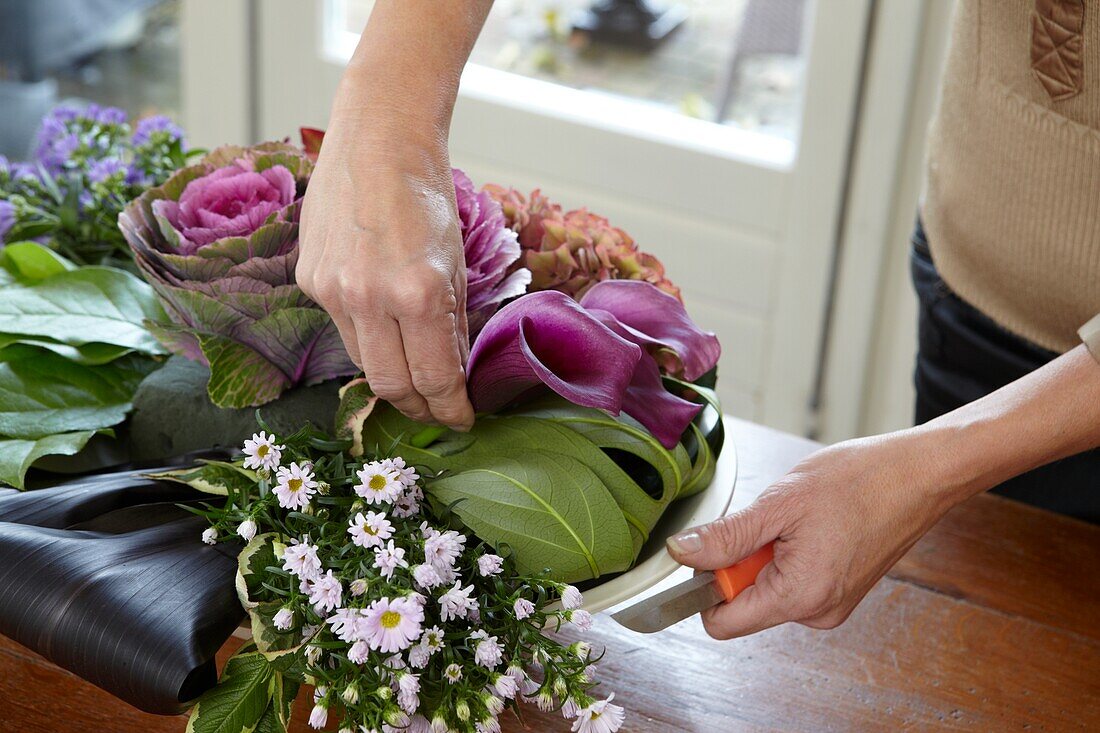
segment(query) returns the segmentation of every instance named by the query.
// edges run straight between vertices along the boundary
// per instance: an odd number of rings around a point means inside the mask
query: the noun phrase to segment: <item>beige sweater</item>
[[[958,0],[939,105],[929,132],[927,173],[921,211],[934,260],[946,283],[962,298],[1010,331],[1059,353],[1078,345],[1083,337],[1100,360],[1100,320],[1080,328],[1100,312],[1100,0]]]

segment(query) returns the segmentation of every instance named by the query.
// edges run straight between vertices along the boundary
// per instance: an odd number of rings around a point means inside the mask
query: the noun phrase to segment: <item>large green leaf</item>
[[[271,702],[275,676],[268,661],[258,652],[237,653],[228,660],[218,684],[202,695],[193,709],[186,729],[187,733],[246,733],[255,729]]]
[[[635,557],[630,533],[621,511],[599,478],[583,463],[566,455],[525,447],[491,455],[479,455],[476,467],[454,473],[429,483],[428,489],[434,499],[454,506],[454,511],[479,537],[497,545],[508,545],[514,551],[520,573],[537,573],[548,568],[553,578],[573,582],[628,569]]]
[[[78,452],[97,431],[91,430],[50,435],[37,439],[0,439],[0,482],[22,489],[26,472],[36,460],[48,455],[72,455]]]
[[[679,443],[671,450],[667,449],[638,422],[626,415],[615,417],[596,409],[575,405],[554,394],[527,405],[512,414],[531,416],[559,424],[579,433],[602,448],[621,451],[631,454],[652,467],[659,474],[662,486],[659,498],[663,508],[670,501],[677,497],[691,470],[691,462],[685,447]]]
[[[111,362],[133,351],[128,347],[99,343],[92,343],[75,346],[61,343],[45,337],[23,336],[12,334],[0,334],[0,361],[13,361],[34,356],[38,349],[45,349],[77,363],[94,366]]]
[[[151,354],[164,353],[162,348],[142,324],[145,319],[156,321],[163,319],[163,313],[150,287],[128,272],[106,267],[87,267],[76,270],[59,272],[30,285],[9,285],[0,289],[0,333],[45,337],[74,346],[92,343],[102,343],[125,347]]]
[[[527,417],[496,417],[479,420],[468,434],[444,430],[436,441],[425,447],[417,446],[417,436],[425,427],[404,417],[387,403],[378,404],[363,427],[363,444],[384,452],[389,450],[443,477],[425,482],[428,493],[446,504],[462,498],[455,510],[463,521],[488,542],[512,545],[520,565],[536,571],[549,567],[554,575],[577,581],[613,571],[625,559],[628,567],[663,509],[591,441],[550,421]],[[611,522],[593,539],[586,501],[599,505],[596,522]],[[558,555],[547,554],[556,546]],[[564,465],[576,470],[562,472]],[[472,486],[481,487],[468,496]]]
[[[26,284],[37,282],[53,275],[76,269],[75,265],[54,251],[36,242],[16,242],[6,245],[0,252],[0,268],[11,277],[10,282],[18,282]]]
[[[36,439],[58,433],[100,429],[122,422],[130,408],[133,394],[141,380],[153,367],[148,360],[136,357],[126,357],[110,364],[84,367],[46,350],[32,357],[0,364],[0,435],[13,438]]]

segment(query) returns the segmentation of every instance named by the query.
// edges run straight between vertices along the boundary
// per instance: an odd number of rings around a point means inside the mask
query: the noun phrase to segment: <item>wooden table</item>
[[[644,636],[625,630],[602,614],[587,639],[609,649],[598,676],[629,712],[626,730],[641,733],[755,731],[948,730],[1100,730],[1100,528],[987,495],[977,497],[949,513],[874,589],[846,623],[834,631],[816,631],[793,624],[722,644],[708,639],[695,618],[658,635]],[[182,732],[186,721],[143,714],[0,637],[0,733]],[[815,446],[810,442],[739,420],[732,434],[740,459],[736,508],[747,504]],[[532,709],[525,716],[526,727],[510,717],[504,730],[567,731],[569,726],[557,715],[543,715]],[[307,702],[299,699],[298,719],[308,713]],[[299,722],[294,733],[310,730]]]

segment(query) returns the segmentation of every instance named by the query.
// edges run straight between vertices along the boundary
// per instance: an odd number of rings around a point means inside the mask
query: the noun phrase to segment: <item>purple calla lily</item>
[[[653,347],[668,349],[680,359],[683,377],[690,382],[696,380],[715,366],[720,356],[720,343],[714,334],[700,330],[691,319],[683,305],[679,300],[644,281],[615,280],[599,282],[581,297],[580,302],[587,311],[600,310],[610,312],[628,333],[623,336],[644,348]]]
[[[488,321],[472,348],[468,366],[468,384],[472,402],[478,411],[491,411],[547,387],[575,404],[607,410],[613,414],[624,412],[639,421],[667,448],[674,446],[702,406],[673,395],[664,388],[657,363],[648,348],[662,348],[674,351],[685,366],[684,373],[703,374],[715,365],[719,352],[717,339],[693,324],[680,303],[648,283],[629,281],[603,281],[591,289],[581,304],[556,290],[529,294],[505,306]]]

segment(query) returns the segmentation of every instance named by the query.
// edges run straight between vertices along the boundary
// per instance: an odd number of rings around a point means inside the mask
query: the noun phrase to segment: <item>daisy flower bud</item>
[[[459,720],[465,722],[469,720],[470,716],[470,709],[468,703],[461,699],[455,706],[455,713]]]
[[[388,686],[381,686],[375,691],[375,695],[382,700],[386,701],[390,699],[393,695],[393,690]]]
[[[351,594],[356,598],[365,594],[368,588],[368,580],[360,578],[353,581],[349,586]]]
[[[496,717],[489,716],[489,717],[484,718],[477,724],[476,729],[478,733],[501,733],[501,728],[499,722]]]
[[[587,659],[591,652],[591,646],[588,642],[579,641],[572,644],[569,648],[572,653],[580,659]]]
[[[469,637],[471,641],[477,641],[475,652],[475,659],[476,663],[488,669],[493,669],[500,665],[503,657],[503,649],[496,636],[490,636],[481,629],[472,633]]]
[[[315,705],[311,712],[309,719],[309,725],[316,729],[323,729],[327,723],[328,713],[327,688],[322,686],[315,689],[314,694],[314,699]]]
[[[579,608],[583,602],[583,596],[577,588],[571,585],[565,585],[562,589],[561,593],[562,605],[567,610],[571,610]]]
[[[441,711],[437,710],[432,717],[430,729],[431,733],[448,733],[449,729],[449,726]]]
[[[575,718],[580,714],[581,706],[576,703],[572,697],[568,697],[563,704],[561,712],[564,718],[569,719]]]
[[[481,556],[477,560],[479,571],[482,577],[487,577],[499,574],[502,570],[503,557],[493,554],[486,554]]]
[[[488,692],[484,692],[482,695],[482,701],[489,713],[494,717],[499,715],[504,709],[505,705],[502,699]]]
[[[535,605],[529,600],[524,598],[520,598],[515,601],[514,608],[515,616],[517,620],[523,620],[530,617],[535,612]]]
[[[456,663],[452,663],[445,668],[443,675],[446,680],[452,684],[456,684],[463,678],[463,671],[461,666]]]
[[[351,682],[342,692],[341,697],[344,702],[349,705],[356,705],[359,700],[359,689],[355,682]]]
[[[539,693],[535,701],[539,709],[544,712],[552,711],[555,706],[553,697],[548,690]]]
[[[322,481],[317,483],[317,492],[322,495],[328,495],[331,489],[331,485],[328,482]]]
[[[593,619],[590,613],[579,609],[567,612],[567,619],[576,626],[580,631],[585,632],[589,631],[592,627],[593,623]]]
[[[251,542],[258,530],[258,525],[252,518],[248,518],[239,525],[236,531],[239,536],[247,542]]]
[[[422,643],[411,648],[408,655],[409,659],[409,665],[420,670],[426,666],[432,654],[425,645]]]
[[[501,698],[509,700],[513,699],[518,691],[518,683],[516,679],[510,675],[506,674],[497,674],[493,681],[493,688]]]
[[[211,545],[216,544],[218,533],[214,527],[210,527],[202,532],[202,542]]]
[[[560,697],[564,697],[568,695],[569,690],[568,685],[564,679],[560,677],[558,677],[553,684],[554,693]]]
[[[307,645],[305,652],[305,656],[308,664],[312,666],[317,666],[323,652],[321,648],[314,645]]]
[[[366,641],[359,640],[353,643],[348,652],[348,659],[354,664],[364,664],[369,660],[370,652],[370,648]]]
[[[292,610],[286,607],[282,607],[273,617],[272,622],[275,627],[281,631],[286,631],[290,629],[293,624],[294,615]]]

